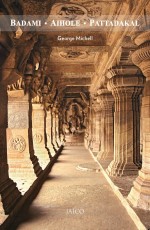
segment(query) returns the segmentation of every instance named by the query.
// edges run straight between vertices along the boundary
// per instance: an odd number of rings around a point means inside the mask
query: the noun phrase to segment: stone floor
[[[130,175],[122,177],[109,177],[114,185],[115,187],[116,185],[118,189],[124,198],[126,199],[131,190],[133,183],[137,177],[138,176],[138,172],[137,171],[137,175]],[[135,208],[131,205],[132,208],[139,218],[140,220],[146,228],[146,229],[150,230],[150,211],[143,210],[138,208]],[[106,172],[107,167],[109,163],[107,162],[101,162],[101,165],[105,172]],[[97,158],[92,154],[95,159]]]
[[[51,229],[56,230],[129,230],[133,230],[137,229],[136,227],[119,200],[115,195],[105,178],[99,170],[79,170],[78,165],[88,165],[92,164],[92,169],[94,161],[89,152],[82,146],[66,146],[63,151],[57,162],[54,166],[50,174],[42,187],[39,194],[33,202],[28,211],[22,215],[23,220],[17,229],[20,230],[27,230],[31,229],[42,230],[40,229],[49,230]]]

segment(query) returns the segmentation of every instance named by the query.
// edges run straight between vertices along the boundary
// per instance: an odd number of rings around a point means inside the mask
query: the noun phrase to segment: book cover
[[[68,0],[63,1],[47,0],[0,0],[0,7],[0,225],[0,229],[11,229],[25,230],[32,229],[91,230],[150,229],[150,137],[150,82],[150,0]]]

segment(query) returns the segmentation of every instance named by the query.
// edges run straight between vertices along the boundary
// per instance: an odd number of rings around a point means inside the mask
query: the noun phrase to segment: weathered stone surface
[[[113,130],[113,111],[114,99],[111,93],[106,89],[102,89],[98,90],[98,96],[97,100],[101,109],[101,130],[100,134],[101,138],[101,148],[99,153],[97,157],[99,161],[100,160],[112,160],[113,158],[113,148],[114,144],[113,141],[114,137]]]
[[[136,140],[134,140],[134,135],[135,127],[140,124],[137,121],[135,122],[134,116],[136,116],[136,111],[134,105],[134,98],[138,89],[140,92],[143,87],[144,83],[144,77],[139,75],[127,75],[126,69],[121,71],[114,67],[111,71],[112,77],[108,82],[108,87],[110,91],[111,89],[115,100],[114,124],[114,160],[110,164],[107,171],[110,175],[115,176],[120,176],[132,174],[137,174],[138,168],[134,163],[138,164],[141,162],[135,162],[136,154],[141,154],[138,152],[136,152],[136,148],[134,148]]]
[[[10,179],[9,174],[8,166],[7,145],[6,129],[7,127],[7,115],[8,107],[7,109],[8,102],[7,91],[5,86],[0,85],[0,99],[1,97],[0,104],[0,217],[0,222],[3,222],[6,218],[7,216],[4,214],[9,214],[13,209],[18,201],[21,197],[21,195],[16,186],[16,183]],[[2,99],[3,97],[3,101]]]
[[[55,150],[56,152],[59,148],[57,141],[57,137],[56,126],[56,118],[55,107],[54,110],[51,110],[51,115],[52,121],[51,125],[52,123],[52,143]]]
[[[29,99],[28,94],[24,95],[24,93],[21,89],[18,93],[17,98],[16,95],[14,97],[13,91],[9,91],[8,96],[8,119],[7,138],[8,160],[10,177],[17,183],[19,188],[22,189],[22,185],[20,183],[21,179],[23,184],[25,180],[27,185],[26,189],[28,189],[34,181],[36,179],[36,175],[34,171],[34,166],[31,160],[34,156],[34,153],[29,151],[31,150],[29,144],[30,144],[29,139]]]
[[[150,43],[148,36],[149,32],[141,34],[135,40],[139,46],[135,52],[133,54],[133,62],[140,67],[143,73],[146,77],[146,81],[144,89],[144,94],[142,100],[142,117],[143,125],[142,123],[143,137],[143,157],[142,168],[139,172],[139,176],[137,178],[134,182],[134,185],[128,197],[129,202],[131,202],[135,207],[139,207],[146,210],[150,210],[150,158],[149,154],[150,144],[150,125],[149,127],[150,121],[150,70],[150,62],[149,64],[150,58]]]
[[[45,112],[43,108],[42,104],[37,103],[39,104],[32,103],[32,123],[33,131],[32,129],[33,139],[33,143],[35,154],[38,158],[39,159],[39,163],[43,170],[46,167],[50,160],[50,156],[46,148],[45,137]]]
[[[54,146],[52,144],[52,122],[51,124],[52,120],[51,115],[51,110],[50,110],[46,112],[46,128],[47,142],[47,147],[49,150],[51,155],[54,156],[56,152],[55,153]]]

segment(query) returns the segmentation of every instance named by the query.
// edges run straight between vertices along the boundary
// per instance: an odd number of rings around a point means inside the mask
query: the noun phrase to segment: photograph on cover
[[[5,230],[97,230],[150,230],[150,0],[0,0],[0,229]]]

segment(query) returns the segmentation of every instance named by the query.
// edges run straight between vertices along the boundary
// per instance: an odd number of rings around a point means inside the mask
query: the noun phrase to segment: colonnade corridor
[[[17,230],[27,230],[31,229],[42,230],[42,229],[47,230],[53,229],[54,230],[106,230],[124,230],[133,230],[137,229],[130,217],[121,203],[112,190],[110,186],[104,177],[101,171],[95,169],[99,167],[92,157],[87,149],[83,146],[66,146],[65,147],[43,185],[39,193],[31,205],[28,211],[21,214],[23,219],[19,226],[18,225]],[[78,170],[78,167],[88,169],[90,170]]]
[[[150,0],[59,0],[0,0],[0,230],[116,230],[150,230]]]

